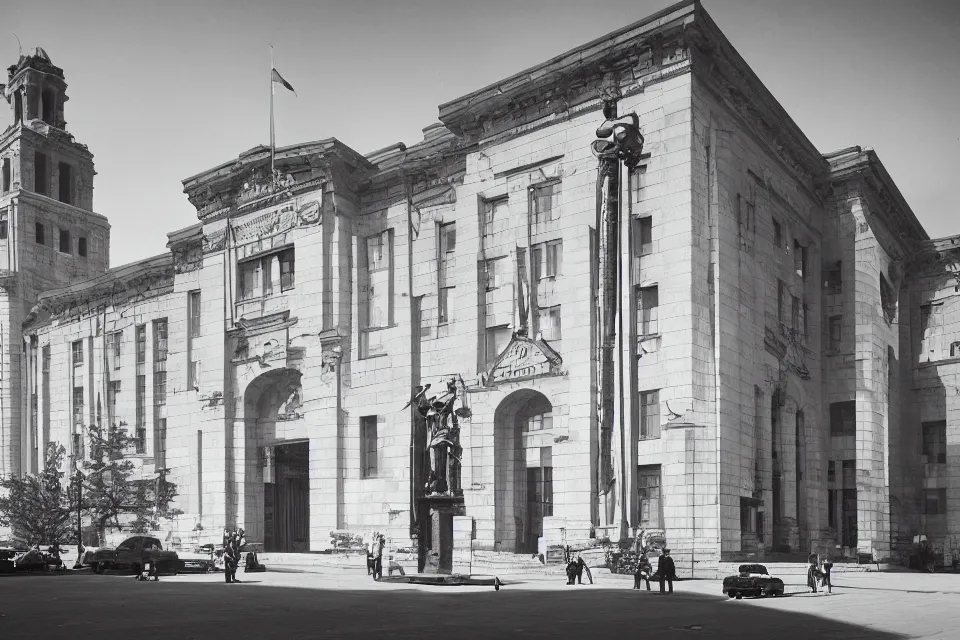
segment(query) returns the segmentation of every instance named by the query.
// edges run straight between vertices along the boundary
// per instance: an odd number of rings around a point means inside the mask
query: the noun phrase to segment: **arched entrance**
[[[291,430],[284,425],[295,413],[292,408],[299,405],[301,372],[284,368],[269,370],[248,384],[244,397],[245,449],[246,467],[244,477],[244,522],[248,541],[264,543],[264,551],[285,552],[309,552],[309,442],[305,439],[291,438]]]
[[[543,518],[553,515],[553,476],[552,449],[546,442],[553,442],[537,432],[552,430],[552,404],[541,392],[523,388],[508,395],[497,408],[494,415],[494,456],[495,532],[499,550],[520,553],[536,553],[538,540],[543,532]]]

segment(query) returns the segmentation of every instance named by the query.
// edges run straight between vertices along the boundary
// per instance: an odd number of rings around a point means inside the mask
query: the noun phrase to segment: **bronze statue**
[[[418,412],[425,422],[428,435],[428,447],[431,453],[429,478],[424,489],[429,494],[444,494],[454,489],[459,489],[459,483],[454,480],[459,478],[459,468],[462,464],[462,448],[459,441],[459,421],[453,407],[458,397],[457,378],[451,378],[444,393],[428,398],[426,394],[430,388],[429,384],[417,388],[414,396],[407,406],[414,403]]]

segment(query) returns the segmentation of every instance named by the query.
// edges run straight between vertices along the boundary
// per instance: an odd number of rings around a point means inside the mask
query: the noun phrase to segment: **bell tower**
[[[93,156],[85,145],[76,141],[66,128],[65,110],[67,83],[62,69],[54,65],[46,51],[37,47],[31,55],[21,55],[17,63],[9,67],[5,85],[0,83],[0,92],[9,107],[7,118],[0,113],[0,297],[0,475],[35,472],[41,467],[49,428],[50,398],[42,399],[42,346],[23,341],[22,323],[43,292],[75,284],[105,272],[109,266],[109,223],[105,217],[93,212],[93,181],[95,174]],[[54,350],[64,345],[49,345]]]

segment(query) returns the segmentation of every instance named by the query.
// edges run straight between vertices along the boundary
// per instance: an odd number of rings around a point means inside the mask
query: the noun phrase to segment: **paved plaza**
[[[787,580],[787,598],[731,600],[721,597],[718,581],[678,581],[672,597],[630,589],[631,579],[598,571],[595,585],[566,586],[561,578],[528,577],[509,579],[499,592],[489,587],[430,587],[375,583],[365,576],[345,573],[272,572],[241,576],[243,584],[225,585],[221,574],[172,577],[144,584],[126,576],[50,575],[0,577],[0,628],[3,638],[116,638],[204,640],[208,638],[496,638],[617,637],[785,639],[790,638],[894,639],[915,638],[944,640],[957,637],[954,612],[960,599],[960,575],[854,574],[839,576],[834,595],[806,594],[797,577]]]

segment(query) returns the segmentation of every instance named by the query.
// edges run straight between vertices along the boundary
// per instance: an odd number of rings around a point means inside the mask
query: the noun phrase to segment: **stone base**
[[[497,591],[503,583],[495,576],[471,575],[454,574],[450,575],[427,574],[410,574],[399,576],[385,576],[381,578],[381,582],[430,585],[435,586],[493,586]]]

